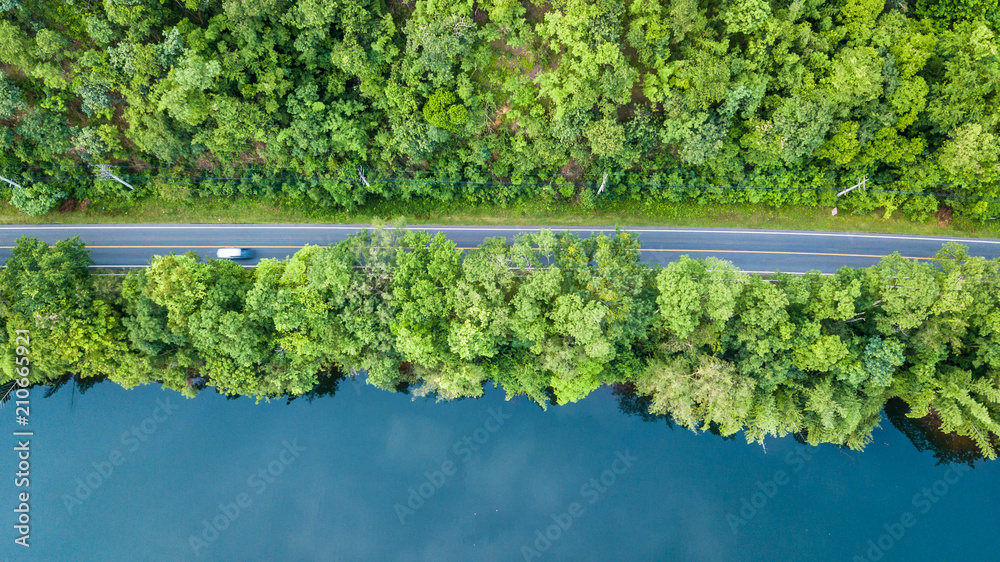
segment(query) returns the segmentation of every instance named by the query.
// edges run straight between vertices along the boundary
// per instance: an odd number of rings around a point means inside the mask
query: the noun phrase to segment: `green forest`
[[[995,458],[1000,425],[1000,261],[968,256],[964,247],[950,242],[930,261],[912,261],[895,254],[866,269],[843,268],[833,275],[750,275],[719,259],[681,259],[663,267],[640,263],[638,238],[628,233],[583,239],[567,232],[522,234],[512,244],[501,238],[488,239],[477,249],[465,253],[442,235],[394,228],[366,231],[330,247],[307,246],[285,261],[265,260],[250,270],[228,260],[202,260],[193,254],[157,256],[148,267],[122,275],[91,273],[89,252],[77,238],[49,244],[22,236],[0,275],[0,332],[4,383],[52,384],[65,375],[107,379],[127,388],[154,382],[192,397],[207,387],[227,395],[250,395],[260,399],[301,396],[335,376],[361,376],[378,388],[447,400],[481,396],[487,383],[502,387],[508,397],[525,396],[542,407],[578,401],[602,385],[624,383],[647,401],[649,415],[667,415],[684,427],[730,435],[743,431],[748,442],[792,433],[810,441],[863,449],[890,399],[906,401],[911,419],[936,414],[943,430],[973,439],[987,458]],[[18,329],[30,332],[30,365],[18,356]]]
[[[994,0],[558,0],[535,4],[513,0],[174,0],[0,0],[0,177],[0,196],[30,216],[46,212],[68,198],[119,207],[142,197],[182,202],[205,196],[244,196],[323,208],[352,209],[367,202],[421,199],[503,205],[538,199],[587,207],[604,198],[627,198],[667,204],[683,202],[814,206],[835,204],[847,210],[926,217],[944,205],[978,221],[1000,216],[1000,37],[1000,9]],[[864,178],[866,189],[835,196]]]

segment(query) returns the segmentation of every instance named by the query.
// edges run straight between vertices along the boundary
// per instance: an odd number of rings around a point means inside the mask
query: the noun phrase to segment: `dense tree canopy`
[[[18,330],[30,330],[33,382],[46,383],[66,374],[104,376],[127,387],[156,381],[192,397],[204,383],[222,393],[270,397],[303,395],[338,373],[362,375],[376,387],[447,399],[481,396],[485,382],[501,385],[509,397],[523,394],[543,407],[577,401],[603,384],[626,383],[647,399],[649,415],[666,414],[685,427],[731,435],[742,430],[749,441],[794,433],[810,441],[862,448],[881,419],[882,407],[895,397],[910,405],[912,417],[937,415],[943,430],[971,438],[989,458],[1000,429],[1000,261],[968,256],[964,247],[950,243],[929,264],[891,255],[869,269],[842,269],[835,274],[753,276],[717,259],[695,260],[685,257],[662,268],[640,263],[638,238],[627,233],[583,239],[569,233],[526,233],[512,243],[498,237],[465,254],[441,234],[392,230],[361,233],[331,247],[307,246],[286,261],[265,260],[250,271],[227,261],[202,261],[194,254],[161,256],[124,279],[91,273],[86,249],[75,239],[49,245],[23,237],[0,275],[0,320],[10,343]],[[7,343],[0,384],[13,378],[13,347]]]
[[[641,197],[656,201],[745,202],[768,204],[833,204],[836,193],[867,176],[867,188],[836,200],[841,207],[925,215],[945,203],[976,219],[1000,216],[1000,11],[993,0],[659,0],[558,0],[537,4],[500,0],[418,0],[406,3],[381,0],[230,0],[65,2],[53,0],[0,1],[0,174],[24,185],[24,190],[0,183],[0,194],[29,215],[45,212],[67,197],[88,198],[110,205],[148,195],[178,200],[203,195],[279,198],[311,205],[350,208],[372,199],[455,198],[494,204],[529,198],[593,201],[598,183],[606,183],[600,197]],[[94,175],[93,164],[113,165],[137,190]]]

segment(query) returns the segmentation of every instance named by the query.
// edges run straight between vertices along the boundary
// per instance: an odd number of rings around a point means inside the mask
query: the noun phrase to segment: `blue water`
[[[886,421],[864,453],[803,445],[790,438],[766,440],[765,447],[688,431],[621,413],[612,391],[603,388],[580,403],[543,410],[522,398],[506,402],[501,392],[489,388],[482,399],[437,403],[346,382],[333,397],[256,404],[250,399],[228,400],[209,391],[192,400],[151,385],[126,391],[113,384],[98,384],[82,395],[66,387],[45,399],[40,388],[32,391],[31,548],[13,545],[14,457],[9,446],[3,456],[5,560],[568,560],[991,560],[999,512],[1000,464],[938,465],[930,452],[920,452]],[[12,403],[0,410],[6,426],[14,428]]]

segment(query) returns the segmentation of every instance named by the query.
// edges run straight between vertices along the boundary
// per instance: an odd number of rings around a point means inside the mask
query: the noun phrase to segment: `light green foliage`
[[[790,361],[784,355],[791,349],[794,330],[787,311],[788,297],[771,284],[757,277],[750,277],[737,302],[732,324],[722,337],[722,346],[732,351],[737,369],[744,375],[757,378],[760,386],[770,389],[786,381],[791,374],[788,368]]]
[[[30,341],[30,381],[43,384],[69,373],[78,373],[86,377],[110,374],[125,348],[124,342],[117,340],[120,324],[119,316],[110,304],[97,296],[93,277],[87,268],[91,263],[89,252],[77,238],[61,241],[52,246],[33,238],[20,237],[0,276],[0,313],[5,318],[7,343],[2,350],[3,372],[2,381],[7,382],[15,377],[15,330],[28,330]]]
[[[927,103],[926,98],[930,90],[922,77],[917,76],[911,79],[902,81],[898,88],[890,95],[889,100],[894,111],[900,117],[895,126],[900,130],[904,129],[914,122],[925,108]],[[923,139],[914,139],[915,142],[921,142]]]
[[[672,43],[682,42],[687,34],[700,31],[705,25],[705,17],[699,8],[697,0],[670,0],[669,5],[670,26],[673,36]]]
[[[287,99],[287,111],[292,117],[289,127],[281,131],[277,136],[277,141],[289,147],[293,154],[299,158],[306,159],[323,155],[330,150],[330,128],[325,126],[324,118],[327,114],[326,97],[321,98],[320,85],[311,82],[298,87]]]
[[[144,269],[129,275],[124,281],[121,292],[124,301],[123,324],[133,353],[127,367],[117,371],[111,379],[127,388],[147,382],[154,377],[166,387],[188,393],[192,392],[185,382],[189,371],[195,372],[204,364],[183,331],[171,329],[168,325],[166,309],[149,298],[145,292],[150,278],[148,271]]]
[[[590,142],[591,149],[596,156],[601,157],[614,157],[619,155],[625,147],[625,130],[621,123],[611,117],[606,117],[598,121],[594,121],[585,129],[584,133]]]
[[[730,33],[752,33],[762,26],[771,14],[770,4],[764,0],[733,0],[729,5],[723,15],[723,19]]]
[[[92,117],[95,113],[99,113],[111,106],[112,100],[104,84],[93,82],[84,82],[74,88],[74,92],[82,99],[81,108],[88,117]]]
[[[753,379],[740,376],[732,364],[709,355],[693,356],[684,354],[668,360],[653,360],[637,384],[637,392],[652,396],[653,400],[650,406],[650,413],[667,414],[683,426],[693,430],[706,429],[712,424],[718,424],[720,433],[727,436],[740,431],[748,422],[754,397],[755,383]]]
[[[896,335],[918,327],[927,319],[930,309],[938,293],[938,288],[931,270],[927,265],[914,262],[901,257],[897,252],[881,260],[878,265],[866,270],[866,282],[871,286],[871,290],[877,297],[876,302],[882,313],[876,318],[876,326],[881,333],[887,335]]]
[[[820,336],[810,345],[796,348],[793,355],[793,359],[797,367],[805,371],[813,371],[823,373],[827,372],[850,356],[850,351],[839,337],[827,335],[828,336]]]
[[[578,400],[598,385],[597,377],[608,363],[617,357],[620,345],[643,334],[652,317],[649,302],[639,298],[645,290],[648,273],[638,264],[637,241],[628,235],[616,236],[613,240],[603,236],[583,241],[567,233],[543,233],[522,237],[515,245],[514,251],[523,255],[526,262],[536,268],[521,285],[513,299],[514,311],[511,325],[516,339],[537,355],[541,366],[551,372],[559,404]],[[527,249],[534,245],[539,246],[537,251]]]
[[[730,263],[713,258],[705,260],[693,260],[683,255],[679,260],[668,265],[656,277],[658,311],[666,331],[678,340],[691,342],[695,347],[708,346],[715,350],[719,349],[720,339],[728,321],[734,316],[738,298],[748,281],[748,277]]]
[[[882,12],[885,5],[885,0],[846,0],[840,10],[847,32],[851,38],[859,42],[863,42],[869,38],[876,23],[877,16]]]
[[[540,93],[552,100],[554,105],[553,116],[558,120],[568,111],[575,109],[590,110],[602,97],[621,105],[628,101],[631,87],[639,75],[628,63],[619,45],[622,33],[621,23],[624,7],[620,0],[604,0],[594,3],[577,0],[561,0],[553,4],[553,10],[545,15],[545,19],[536,29],[540,39],[547,42],[550,56],[558,56],[559,65],[538,77]]]
[[[927,111],[929,120],[940,130],[949,131],[965,123],[976,122],[992,127],[1000,121],[1000,117],[995,110],[1000,84],[997,79],[1000,75],[1000,64],[997,57],[1000,50],[994,33],[981,22],[964,22],[955,25],[954,30],[940,33],[938,56],[946,60],[936,62],[943,67],[943,76],[932,85]]]
[[[832,123],[831,107],[826,97],[817,95],[809,97],[794,97],[785,101],[775,113],[773,119],[773,128],[770,132],[778,145],[782,159],[787,163],[796,163],[809,156],[822,144]]]
[[[165,309],[167,314],[167,324],[170,329],[182,335],[187,335],[187,329],[190,318],[197,310],[206,293],[210,281],[207,270],[193,253],[182,255],[171,255],[159,257],[152,261],[149,268],[143,294],[155,304]]]
[[[828,85],[830,99],[835,102],[849,107],[877,99],[882,95],[882,61],[876,50],[870,47],[849,47],[842,50],[833,60],[830,71],[830,75],[826,81]]]
[[[454,131],[466,123],[468,115],[466,108],[456,101],[455,95],[450,91],[444,88],[439,88],[429,97],[423,108],[423,114],[428,123],[445,130]]]
[[[446,347],[448,332],[447,320],[451,315],[447,302],[447,289],[455,285],[460,273],[459,262],[461,251],[440,232],[432,239],[425,231],[407,232],[401,242],[407,249],[399,248],[396,258],[397,269],[393,279],[393,297],[401,303],[399,311],[391,327],[398,342],[398,348],[409,361],[433,368],[448,360],[440,355],[440,350]]]
[[[145,0],[104,0],[104,10],[108,21],[123,27],[126,31],[130,40],[135,41],[148,35],[150,31],[157,29],[166,14],[163,5],[157,2]]]
[[[408,51],[417,55],[412,72],[418,76],[428,73],[432,85],[441,86],[454,83],[456,77],[454,70],[455,66],[471,53],[475,35],[475,26],[470,17],[464,14],[436,15],[430,22],[422,23],[412,22],[412,28],[407,28],[408,40]]]
[[[896,65],[903,79],[912,77],[924,67],[933,54],[937,43],[937,38],[933,35],[917,31],[917,26],[896,11],[881,18],[872,42],[882,47],[888,47],[895,60]]]
[[[207,92],[215,88],[215,81],[221,72],[221,66],[218,61],[208,59],[198,56],[193,50],[187,50],[176,66],[172,68],[160,86],[162,92],[157,106],[160,111],[166,111],[176,119],[193,126],[200,124],[211,115],[210,98]]]
[[[994,134],[978,123],[968,123],[955,130],[941,149],[940,158],[941,167],[959,181],[990,183],[1000,179],[1000,139]]]
[[[36,51],[39,59],[57,61],[63,58],[64,51],[69,45],[67,38],[57,32],[47,29],[40,29],[35,37]]]
[[[514,263],[509,246],[503,238],[492,238],[486,240],[477,251],[466,256],[461,263],[461,277],[448,286],[447,297],[454,316],[448,326],[448,345],[450,350],[465,361],[495,357],[504,346],[510,329],[511,311],[509,304],[515,285]]]
[[[991,0],[917,0],[914,4],[914,11],[916,16],[929,19],[938,29],[947,29],[953,23],[982,19],[989,24],[995,30],[1000,29],[1000,6]]]
[[[317,371],[302,373],[290,369],[284,356],[272,347],[277,335],[271,311],[264,310],[251,292],[254,274],[233,262],[224,260],[200,262],[194,254],[162,256],[154,259],[149,268],[125,287],[130,305],[137,315],[136,320],[127,322],[133,344],[143,350],[162,349],[156,357],[161,363],[168,358],[167,371],[173,371],[176,385],[178,370],[197,368],[219,391],[229,394],[255,394],[259,396],[273,396],[287,393],[302,394],[317,383]],[[264,265],[256,274],[264,277],[273,270]]]
[[[696,51],[695,56],[675,65],[679,69],[675,74],[671,84],[682,90],[686,91],[688,107],[703,111],[707,110],[725,99],[730,90],[729,85],[731,76],[730,61],[725,58],[716,55],[710,50]]]
[[[105,18],[96,15],[92,15],[84,18],[88,36],[98,43],[99,45],[106,46],[112,43],[116,36],[116,32]]]
[[[96,127],[83,127],[74,138],[74,143],[76,147],[81,153],[83,157],[89,160],[99,159],[105,153],[107,148],[101,138],[99,131]]]
[[[301,364],[304,372],[317,367],[367,371],[369,383],[384,389],[390,389],[414,380],[401,369],[402,359],[389,326],[398,312],[391,286],[397,250],[394,232],[381,231],[373,233],[365,232],[328,250],[316,247],[297,253],[287,266],[279,282],[279,291],[272,307],[275,324],[281,335],[278,344],[292,354],[291,361]]]
[[[666,5],[656,0],[632,0],[628,5],[628,11],[630,16],[629,27],[627,33],[627,41],[638,53],[642,62],[646,64],[662,62],[669,54],[669,43],[671,36],[670,24],[664,20],[666,13]]]

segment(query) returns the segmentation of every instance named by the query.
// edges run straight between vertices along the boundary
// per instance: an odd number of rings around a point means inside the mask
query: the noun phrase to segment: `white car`
[[[218,259],[238,260],[245,259],[252,259],[255,253],[250,249],[238,248],[220,248],[216,254]]]

